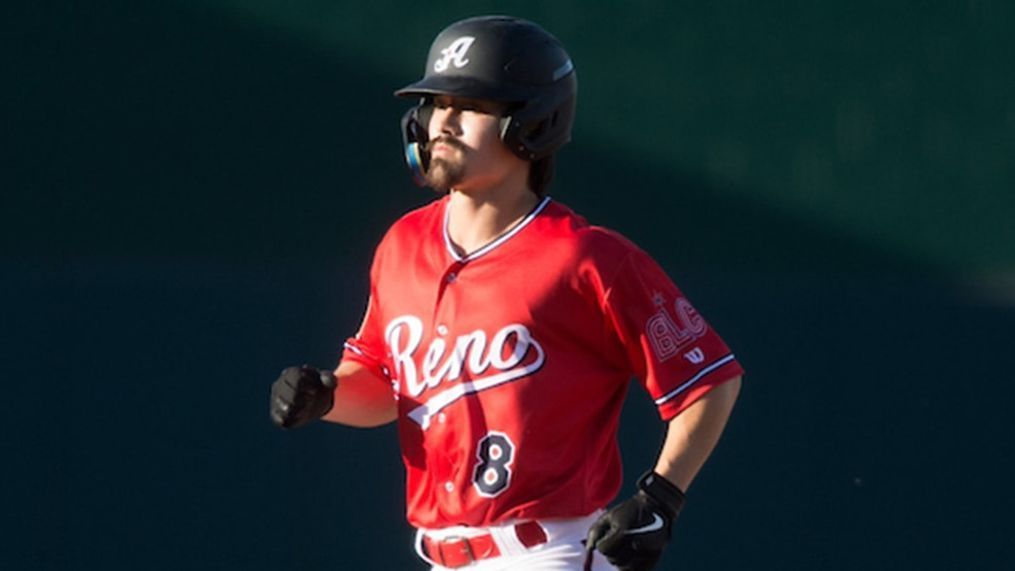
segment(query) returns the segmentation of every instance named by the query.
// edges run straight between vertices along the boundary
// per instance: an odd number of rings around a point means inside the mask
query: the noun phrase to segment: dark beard
[[[448,192],[452,188],[462,182],[464,171],[464,164],[458,160],[450,161],[444,158],[432,158],[424,177],[425,184],[440,193]],[[460,158],[464,151],[464,146],[452,137],[441,136],[427,142],[427,149],[428,153],[436,143],[443,143],[458,151],[456,158]]]
[[[446,192],[462,181],[463,169],[461,163],[453,163],[441,158],[433,158],[431,161],[428,169],[424,177],[426,185],[438,192]]]

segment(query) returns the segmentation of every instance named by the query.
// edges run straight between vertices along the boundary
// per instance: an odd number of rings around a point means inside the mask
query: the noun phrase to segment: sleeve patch
[[[679,296],[674,302],[672,308],[672,315],[667,311],[665,297],[657,291],[653,296],[653,302],[658,310],[648,318],[645,328],[645,333],[651,347],[653,355],[658,362],[665,362],[678,354],[681,348],[701,337],[707,330],[707,323],[685,298]],[[702,359],[701,350],[692,351],[687,354],[689,359],[693,364],[695,357]]]

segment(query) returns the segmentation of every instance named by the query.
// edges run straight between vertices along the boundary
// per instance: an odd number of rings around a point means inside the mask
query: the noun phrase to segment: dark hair
[[[553,179],[555,167],[555,156],[551,155],[544,158],[531,162],[528,177],[528,186],[537,196],[542,197],[544,196]]]

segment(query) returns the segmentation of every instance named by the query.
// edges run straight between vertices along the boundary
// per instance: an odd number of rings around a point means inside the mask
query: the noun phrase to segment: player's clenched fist
[[[300,367],[290,367],[283,370],[279,378],[272,384],[270,399],[270,416],[273,423],[282,428],[291,428],[301,426],[326,414],[333,406],[336,383],[333,374],[329,371],[322,371],[305,365]]]
[[[590,558],[592,550],[597,549],[606,557],[608,561],[622,571],[645,571],[653,569],[670,539],[672,525],[684,503],[684,494],[679,488],[654,472],[647,472],[638,481],[639,491],[631,498],[607,511],[590,527],[586,547]]]

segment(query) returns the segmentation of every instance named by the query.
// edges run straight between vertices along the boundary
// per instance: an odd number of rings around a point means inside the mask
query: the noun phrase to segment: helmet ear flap
[[[427,150],[428,136],[428,126],[432,110],[432,104],[425,97],[418,105],[408,110],[404,115],[401,122],[404,154],[407,165],[411,172],[415,183],[419,186],[425,186],[425,176],[430,160],[430,155]]]
[[[501,137],[505,144],[516,156],[529,161],[539,160],[552,154],[561,146],[570,140],[570,129],[575,109],[575,100],[573,96],[563,101],[534,100],[521,107],[502,120]]]

